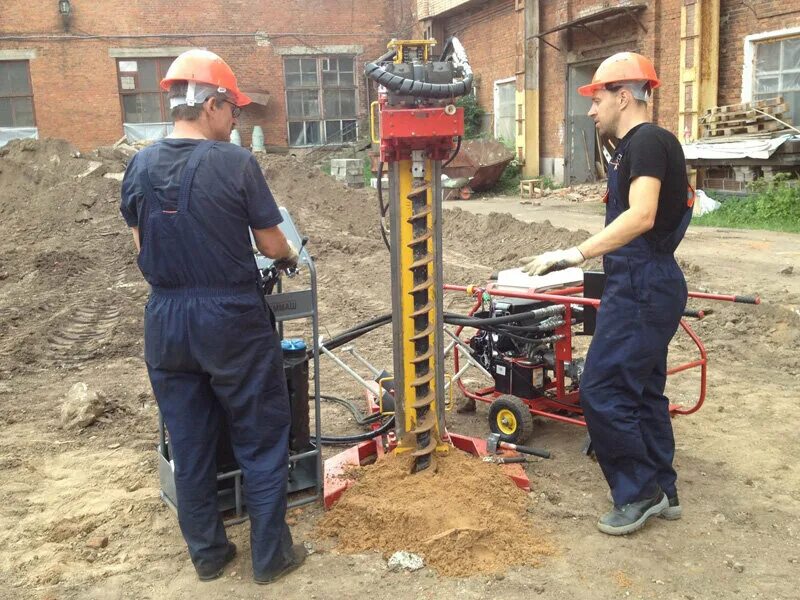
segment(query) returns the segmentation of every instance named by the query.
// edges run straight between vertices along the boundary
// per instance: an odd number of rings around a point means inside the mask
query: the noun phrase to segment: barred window
[[[329,57],[286,57],[284,63],[289,146],[303,146],[337,144],[353,141],[357,138],[355,65],[353,57],[333,56]]]
[[[35,121],[33,95],[29,69],[29,63],[26,59],[21,61],[0,61],[0,127],[16,128],[35,127]]]
[[[122,105],[123,119],[124,123],[165,123],[171,121],[167,93],[161,90],[159,85],[174,58],[167,57],[163,58],[129,58],[117,60],[118,80],[118,87]]]

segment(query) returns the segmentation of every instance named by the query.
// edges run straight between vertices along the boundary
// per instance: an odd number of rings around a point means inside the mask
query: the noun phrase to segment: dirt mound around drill
[[[321,520],[316,531],[321,537],[337,537],[339,550],[348,553],[379,551],[387,558],[396,551],[408,551],[422,556],[427,565],[443,575],[456,576],[502,573],[512,566],[538,564],[540,556],[553,554],[553,547],[527,517],[527,498],[499,468],[457,450],[444,454],[436,454],[431,468],[411,475],[412,456],[392,454],[364,469],[357,481]]]

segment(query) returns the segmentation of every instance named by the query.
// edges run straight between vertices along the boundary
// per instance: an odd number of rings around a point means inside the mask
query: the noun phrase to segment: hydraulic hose
[[[380,413],[375,413],[365,416],[359,409],[354,402],[337,396],[322,394],[320,396],[321,399],[336,403],[346,407],[353,416],[357,424],[361,426],[370,424],[381,419]]]
[[[322,345],[328,350],[332,350],[344,345],[357,338],[371,331],[391,322],[392,318],[391,314],[385,314],[360,324],[325,341]],[[313,357],[313,350],[309,349],[307,353],[309,357]]]
[[[365,75],[389,90],[398,94],[421,98],[440,99],[463,96],[468,94],[472,91],[473,74],[463,47],[456,38],[452,37],[445,43],[445,49],[452,49],[453,65],[462,70],[463,77],[461,81],[445,84],[436,84],[405,78],[389,72],[379,64],[387,61],[395,55],[394,51],[385,54],[374,62],[368,63],[365,67]]]
[[[445,322],[452,325],[470,327],[478,329],[495,329],[495,326],[532,319],[539,320],[558,315],[564,312],[564,305],[555,305],[526,312],[498,317],[484,318],[470,317],[453,313],[444,313]],[[323,344],[327,350],[332,350],[342,346],[382,326],[389,324],[393,318],[390,312],[359,324],[327,340]],[[313,350],[309,349],[308,355],[313,357]],[[530,332],[536,332],[533,328]],[[537,326],[531,324],[532,328]]]
[[[377,429],[359,434],[342,436],[321,436],[321,443],[324,445],[347,445],[366,441],[385,434],[393,428],[395,421],[395,417],[391,416],[383,425]]]
[[[383,196],[382,183],[383,163],[381,160],[378,164],[377,191],[379,207],[379,225],[382,239],[387,250],[391,251],[390,243],[383,220],[388,212],[389,206],[384,203]]]
[[[527,320],[540,320],[549,317],[560,315],[565,311],[565,305],[553,305],[547,307],[526,312],[496,317],[483,318],[472,316],[466,316],[453,313],[445,313],[444,317],[447,322],[451,324],[458,325],[473,326],[473,324],[490,325],[494,325],[510,323]]]
[[[442,168],[446,167],[455,159],[459,152],[461,147],[462,141],[462,136],[458,136],[457,141],[456,147],[453,153],[447,161],[442,164]]]

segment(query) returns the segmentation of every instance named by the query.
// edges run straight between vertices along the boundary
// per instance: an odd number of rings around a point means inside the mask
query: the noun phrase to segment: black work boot
[[[236,554],[237,549],[235,544],[229,541],[227,551],[221,563],[215,564],[208,564],[195,565],[196,570],[198,577],[201,581],[211,581],[220,577],[223,573],[225,566],[233,560]]]
[[[291,549],[292,559],[289,563],[277,572],[270,574],[254,574],[254,580],[256,584],[270,584],[276,581],[282,577],[292,572],[303,564],[307,556],[307,552],[303,544],[294,544]]]
[[[673,496],[668,498],[669,506],[657,517],[667,520],[677,520],[681,518],[682,514],[682,510],[677,493]],[[608,499],[613,505],[613,499],[610,489],[607,494]]]
[[[642,528],[649,518],[660,515],[669,506],[669,502],[665,494],[659,489],[656,495],[650,498],[620,506],[614,506],[612,510],[601,517],[597,524],[598,529],[602,532],[611,535],[625,535]]]

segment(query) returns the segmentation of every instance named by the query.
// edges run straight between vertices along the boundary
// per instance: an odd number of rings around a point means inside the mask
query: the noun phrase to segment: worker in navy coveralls
[[[257,248],[283,269],[296,266],[298,255],[277,226],[283,220],[257,163],[249,151],[227,142],[241,110],[251,100],[239,90],[232,70],[219,56],[204,50],[190,50],[175,59],[160,86],[169,93],[174,133],[137,153],[128,166],[122,186],[121,212],[133,232],[140,268],[152,291],[145,309],[145,360],[155,396],[166,425],[173,457],[179,524],[199,578],[204,581],[218,578],[237,551],[228,540],[217,505],[216,450],[221,422],[229,424],[235,457],[243,473],[245,499],[250,519],[253,572],[257,583],[270,583],[303,563],[305,556],[302,544],[294,545],[285,518],[288,470],[289,400],[283,371],[281,348],[263,297],[248,228],[252,228]]]
[[[639,529],[654,515],[673,520],[681,517],[673,460],[675,447],[665,388],[668,346],[677,329],[687,301],[687,283],[673,255],[689,224],[693,199],[688,184],[684,154],[676,136],[648,121],[647,102],[660,83],[650,60],[636,53],[622,52],[607,59],[598,67],[591,84],[578,88],[579,93],[592,99],[590,114],[600,134],[620,139],[609,166],[605,228],[578,246],[523,259],[526,273],[535,275],[582,264],[585,260],[602,255],[606,282],[580,386],[580,400],[596,457],[610,488],[614,507],[597,522],[601,532],[621,536]]]

